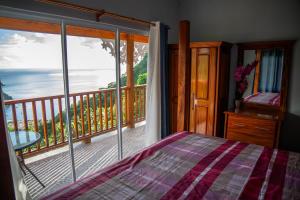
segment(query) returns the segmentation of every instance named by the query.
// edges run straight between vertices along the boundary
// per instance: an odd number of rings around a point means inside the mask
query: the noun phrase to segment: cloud
[[[46,38],[47,39],[45,34],[36,33],[24,32],[19,32],[21,33],[16,33],[9,35],[7,39],[4,41],[2,41],[0,45],[3,46],[17,45],[27,43],[29,42],[34,43],[41,43],[41,44],[46,42]]]
[[[16,45],[20,43],[24,43],[27,42],[27,38],[23,36],[20,34],[13,34],[13,35],[9,37],[7,41],[7,45]]]
[[[13,55],[5,55],[5,51],[4,54],[1,50],[0,52],[1,53],[0,58],[0,64],[3,66],[8,66],[12,63],[16,61],[19,61],[19,58],[17,56]]]
[[[27,35],[27,39],[34,42],[39,43],[45,43],[47,38],[46,35],[47,34],[35,33],[26,33]]]
[[[101,39],[91,38],[82,38],[82,42],[80,44],[83,46],[85,46],[93,49],[94,48],[98,46],[99,48],[101,44],[102,39],[101,41]]]
[[[62,69],[62,55],[60,35],[54,34],[36,33],[16,31],[12,31],[4,36],[4,37],[0,38],[0,72],[2,68],[27,68]],[[84,69],[102,69],[115,69],[115,58],[101,47],[101,39],[95,38],[68,36],[68,40],[67,42],[68,60],[69,68]]]
[[[11,58],[6,56],[0,55],[0,61],[9,61],[10,59]]]
[[[53,34],[36,33],[30,32],[12,31],[2,37],[0,45],[0,67],[5,68],[19,68],[38,67],[59,68],[61,65],[61,49],[60,36]]]

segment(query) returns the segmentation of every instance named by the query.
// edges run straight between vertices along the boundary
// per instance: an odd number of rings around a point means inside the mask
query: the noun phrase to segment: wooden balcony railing
[[[11,121],[8,122],[8,127],[10,131],[23,130],[28,130],[38,132],[41,134],[42,138],[40,142],[36,145],[23,151],[23,155],[27,157],[53,149],[68,144],[68,138],[65,132],[66,132],[64,104],[64,95],[55,95],[57,96],[52,96],[24,99],[11,100],[5,101],[5,105],[11,109]],[[115,94],[116,88],[112,89],[104,89],[93,91],[70,94],[70,109],[73,141],[75,142],[88,139],[90,138],[116,129],[116,99]],[[145,105],[146,85],[134,86],[134,122],[144,121],[145,117]],[[121,89],[121,98],[122,102],[121,106],[123,127],[127,126],[128,118],[128,113],[127,106],[130,99],[128,94],[129,90],[126,86]],[[19,111],[19,108],[22,114],[22,119],[18,119],[17,111]],[[28,118],[29,114],[31,114],[30,120]],[[31,110],[27,108],[31,106]]]

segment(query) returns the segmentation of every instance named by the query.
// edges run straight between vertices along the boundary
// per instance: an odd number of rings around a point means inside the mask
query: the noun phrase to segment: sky
[[[62,69],[61,42],[60,35],[55,34],[37,33],[33,32],[17,31],[0,29],[0,69],[9,68],[11,69],[16,68],[26,69],[30,68],[49,69]],[[115,69],[115,59],[105,50],[101,46],[101,39],[72,36],[67,36],[68,64],[70,69]]]

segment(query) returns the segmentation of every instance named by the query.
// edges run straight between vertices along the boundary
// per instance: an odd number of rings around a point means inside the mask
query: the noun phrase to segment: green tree
[[[145,84],[146,82],[146,80],[145,83],[139,83],[138,80],[140,75],[146,76],[145,79],[147,76],[147,65],[148,54],[145,54],[145,55],[141,61],[136,65],[134,67],[134,81],[135,85]],[[121,75],[121,80],[120,84],[122,88],[123,87],[126,86],[127,82],[127,74],[125,73]],[[112,82],[108,84],[108,88],[116,88],[116,82]],[[142,75],[145,74],[146,74],[146,75]]]
[[[4,92],[2,92],[3,94],[4,100],[12,100],[13,99],[12,96],[9,95]],[[0,80],[0,83],[2,87],[5,86]]]
[[[140,74],[138,77],[137,81],[137,85],[139,85],[146,84],[147,80],[147,73],[143,73],[144,74]]]
[[[83,128],[86,133],[88,132],[87,113],[87,101],[89,101],[90,109],[90,117],[92,122],[94,121],[93,110],[93,100],[91,96],[88,100],[84,97],[83,102],[84,123],[84,127],[80,124],[81,119],[80,106],[79,102],[77,102],[76,107],[77,113],[75,117],[74,109],[74,104],[72,104],[70,108],[71,120],[71,126],[74,134],[75,127],[74,120],[76,116],[79,134],[80,136]],[[135,85],[145,84],[147,79],[147,59],[148,55],[146,53],[144,57],[137,65],[134,66],[134,81]],[[46,122],[47,136],[48,136],[49,144],[50,145],[54,144],[54,138],[52,125],[52,121],[48,119]],[[58,143],[61,141],[61,131],[59,114],[56,114],[54,121],[55,125],[54,127],[56,131],[56,139]],[[101,93],[102,96],[96,95],[97,118],[97,122],[100,118],[99,113],[100,115],[99,101],[101,101],[102,109],[102,116],[104,117],[104,93]],[[42,120],[38,120],[38,129],[40,134],[42,138],[41,143],[41,147],[45,147],[44,134],[44,128]],[[116,111],[115,96],[113,92],[112,97],[113,101],[112,100],[113,109],[112,116],[113,126],[116,126]],[[108,129],[111,128],[110,119],[111,121],[110,108],[110,95],[108,92],[107,97],[108,119]],[[121,86],[126,86],[127,82],[127,77],[126,73],[121,75]],[[126,114],[125,108],[126,108],[125,104],[124,93],[122,105],[123,113],[123,119],[125,119],[125,112]],[[34,131],[34,126],[33,121],[28,121],[29,130]],[[113,82],[108,84],[107,88],[116,88],[116,84],[117,83]],[[62,112],[62,121],[65,122],[66,120],[66,113],[64,109]],[[14,130],[13,124],[11,121],[8,125],[9,132]],[[64,133],[65,141],[67,141],[66,127],[64,123]],[[100,126],[99,121],[96,129],[100,130]],[[94,126],[91,126],[92,131],[94,131]],[[102,123],[104,128],[104,118]],[[33,149],[37,147],[36,146],[31,148]]]
[[[137,84],[138,84],[137,79],[138,81],[139,75],[147,73],[147,64],[148,54],[145,54],[144,58],[135,66],[134,67],[134,83]]]

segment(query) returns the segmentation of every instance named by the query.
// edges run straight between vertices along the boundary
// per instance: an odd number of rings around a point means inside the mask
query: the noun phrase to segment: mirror
[[[284,49],[278,48],[271,48],[269,49],[251,49],[243,50],[243,66],[247,66],[247,65],[252,63],[256,60],[258,62],[254,68],[247,77],[248,84],[247,88],[243,94],[243,102],[245,103],[260,104],[269,106],[280,107],[280,101],[282,81],[283,70],[284,64]]]

